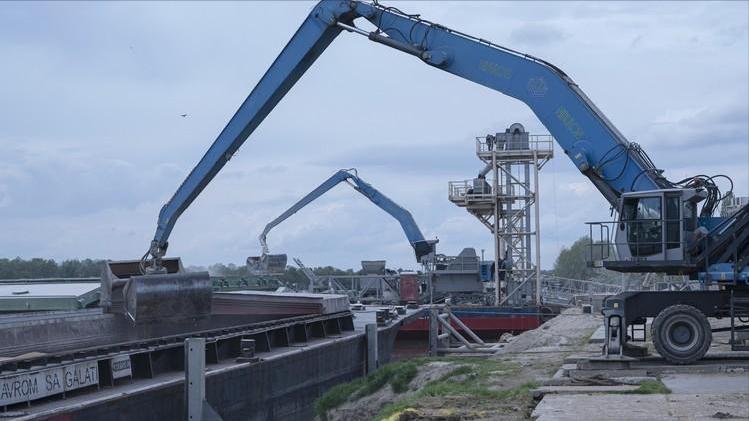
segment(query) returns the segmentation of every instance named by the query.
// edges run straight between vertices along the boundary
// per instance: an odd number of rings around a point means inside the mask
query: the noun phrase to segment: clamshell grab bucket
[[[258,275],[282,274],[285,272],[287,263],[287,254],[265,254],[260,256],[252,256],[247,258],[247,267],[251,274]]]
[[[183,267],[179,258],[162,259],[162,264],[167,273],[141,274],[140,261],[120,261],[107,263],[103,273],[100,303],[108,312],[125,314],[135,322],[140,322],[159,319],[181,319],[205,316],[211,313],[212,285],[208,272],[186,272]]]

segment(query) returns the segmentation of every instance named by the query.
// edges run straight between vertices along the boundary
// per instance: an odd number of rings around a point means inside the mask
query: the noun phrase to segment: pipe
[[[482,345],[486,345],[484,341],[479,337],[469,328],[458,318],[452,314],[452,312],[447,308],[448,315],[449,314],[451,319],[469,336],[476,342]]]

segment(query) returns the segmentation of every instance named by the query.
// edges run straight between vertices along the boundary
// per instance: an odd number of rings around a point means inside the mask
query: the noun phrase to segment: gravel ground
[[[528,389],[529,383],[539,384],[551,377],[561,366],[565,356],[588,349],[587,339],[602,322],[601,317],[583,313],[578,309],[569,309],[535,330],[525,332],[510,339],[499,353],[488,357],[487,366],[503,367],[483,374],[482,383],[488,391],[480,396],[457,393],[434,396],[420,396],[419,391],[429,382],[439,378],[463,365],[461,357],[450,357],[449,361],[438,361],[420,365],[418,375],[411,381],[409,390],[401,394],[395,394],[389,384],[372,394],[354,401],[350,401],[329,412],[327,419],[334,421],[376,419],[378,413],[389,404],[412,398],[409,407],[393,415],[387,420],[441,420],[445,421],[462,420],[530,420],[535,404]],[[447,382],[466,382],[465,375],[448,378]],[[413,401],[413,396],[418,396],[418,400]]]
[[[614,421],[625,420],[640,421],[661,420],[666,421],[709,420],[713,421],[718,419],[741,420],[749,420],[749,400],[746,395],[736,394],[655,394],[651,395],[597,394],[572,394],[568,395],[547,395],[538,405],[532,414],[537,421],[572,421],[589,420]]]

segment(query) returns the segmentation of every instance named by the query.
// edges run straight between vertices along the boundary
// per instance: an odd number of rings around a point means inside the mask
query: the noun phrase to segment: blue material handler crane
[[[669,181],[638,144],[627,139],[564,71],[544,60],[440,25],[376,2],[325,0],[316,5],[196,166],[161,210],[155,234],[141,266],[146,275],[164,273],[162,261],[167,250],[169,236],[178,218],[335,38],[345,31],[412,56],[432,68],[448,72],[524,102],[553,136],[580,172],[587,177],[617,212],[618,220],[613,229],[600,227],[605,236],[596,246],[606,250],[600,264],[610,269],[626,272],[656,272],[686,275],[704,280],[705,290],[685,292],[628,292],[608,300],[604,310],[607,335],[604,352],[610,359],[626,355],[631,336],[627,332],[654,316],[652,330],[655,347],[664,358],[676,363],[690,363],[702,357],[709,347],[712,335],[707,317],[749,316],[749,207],[745,206],[729,218],[714,218],[712,214],[723,197],[715,181],[726,176],[698,175],[677,181]],[[376,28],[370,32],[357,26],[359,20],[368,20]],[[153,275],[154,282],[170,275]]]
[[[348,169],[338,171],[276,218],[267,224],[259,237],[262,253],[261,255],[248,257],[247,264],[251,272],[261,274],[283,272],[286,266],[287,258],[286,254],[270,254],[267,242],[267,236],[272,229],[333,188],[341,183],[346,183],[392,217],[398,221],[414,251],[417,262],[421,262],[434,256],[436,240],[426,240],[410,212],[396,203],[359,177],[356,169]]]

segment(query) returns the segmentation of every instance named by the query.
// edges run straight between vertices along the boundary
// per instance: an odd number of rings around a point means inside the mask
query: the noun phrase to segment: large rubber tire
[[[712,334],[711,327],[705,315],[699,310],[692,306],[679,304],[668,307],[660,312],[653,322],[651,328],[652,341],[659,354],[669,362],[682,365],[692,363],[702,358],[708,350],[712,341]]]

